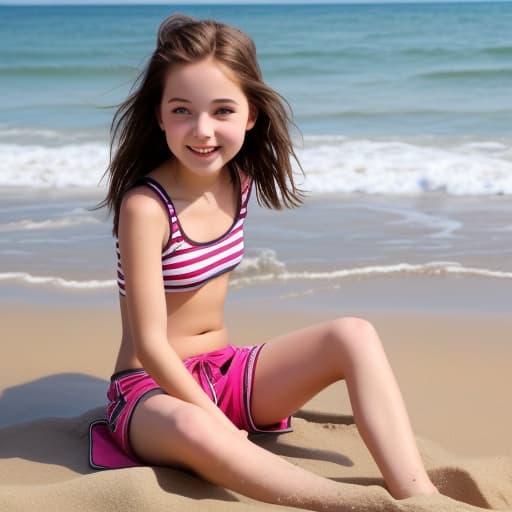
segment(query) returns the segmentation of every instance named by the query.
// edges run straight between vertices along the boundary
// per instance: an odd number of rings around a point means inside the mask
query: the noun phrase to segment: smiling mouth
[[[197,154],[202,155],[208,155],[218,150],[219,146],[205,148],[201,148],[197,147],[187,146],[188,149]]]

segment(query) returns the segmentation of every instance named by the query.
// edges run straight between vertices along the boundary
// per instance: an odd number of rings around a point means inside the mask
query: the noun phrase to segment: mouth
[[[199,147],[187,146],[188,149],[197,155],[206,156],[210,155],[217,151],[220,147],[221,146],[203,147]]]

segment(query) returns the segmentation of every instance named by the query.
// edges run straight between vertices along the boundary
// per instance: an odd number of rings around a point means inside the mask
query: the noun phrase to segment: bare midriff
[[[192,356],[220,349],[227,345],[228,339],[224,321],[224,306],[229,280],[229,272],[211,280],[197,290],[187,292],[165,293],[167,313],[167,341],[182,360]],[[127,306],[125,297],[120,296],[120,304],[122,324],[122,338],[115,368],[115,372],[127,369],[140,368],[143,367],[136,355],[135,346],[129,324]]]

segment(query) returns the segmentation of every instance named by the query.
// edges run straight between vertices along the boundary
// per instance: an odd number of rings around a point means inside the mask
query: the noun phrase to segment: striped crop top
[[[252,183],[250,178],[243,176],[241,181],[237,213],[232,225],[226,233],[214,240],[207,242],[196,242],[188,238],[181,227],[176,211],[171,199],[161,185],[150,177],[143,178],[142,184],[148,186],[155,191],[164,204],[169,214],[170,232],[170,237],[162,251],[162,267],[165,292],[180,292],[191,291],[199,288],[211,279],[234,269],[242,259],[244,251],[244,238],[243,229]],[[117,279],[120,295],[126,295],[124,275],[118,241],[116,239],[117,265]]]

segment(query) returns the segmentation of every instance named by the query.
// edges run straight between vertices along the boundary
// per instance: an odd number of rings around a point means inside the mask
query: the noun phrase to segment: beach
[[[225,315],[231,342],[238,345],[259,343],[309,324],[341,316],[360,316],[368,319],[377,327],[401,388],[425,465],[445,497],[390,502],[385,510],[435,510],[512,509],[512,450],[509,438],[512,420],[508,397],[512,382],[508,366],[512,357],[509,287],[510,277],[505,241],[488,228],[508,221],[505,205],[435,197],[412,201],[418,218],[433,210],[437,219],[427,217],[421,226],[396,221],[395,215],[409,219],[411,198],[366,198],[345,196],[319,202],[311,200],[298,210],[271,212],[251,203],[248,221],[248,256],[233,276]],[[86,238],[98,242],[80,258],[91,262],[89,266],[74,265],[74,274],[56,266],[48,250],[49,275],[36,277],[13,272],[2,283],[1,329],[3,367],[0,378],[0,509],[11,512],[35,507],[42,510],[118,510],[120,499],[126,509],[248,510],[273,508],[212,486],[191,475],[168,468],[136,468],[121,470],[94,471],[88,466],[88,424],[102,417],[106,391],[120,337],[117,292],[110,275],[112,241],[105,213]],[[330,478],[361,485],[356,510],[383,510],[384,503],[370,500],[374,488],[385,485],[357,431],[343,381],[328,388],[298,411],[293,420],[294,432],[280,436],[254,437],[254,441],[299,465]],[[363,250],[343,250],[343,269],[333,253],[341,241],[323,235],[320,253],[331,252],[327,262],[315,255],[316,226],[334,223],[342,240],[357,239]],[[458,262],[429,262],[417,247],[429,241],[448,257],[466,242],[465,257]],[[387,249],[389,239],[404,240],[409,229],[417,238],[406,257],[404,242],[398,251]],[[457,236],[440,237],[430,236],[457,224]],[[474,210],[476,203],[482,204],[473,224],[460,220]],[[54,241],[71,235],[63,232],[71,227],[52,228]],[[10,198],[21,210],[24,197]],[[384,221],[383,204],[388,204],[390,218]],[[92,204],[95,195],[85,194],[84,204]],[[493,273],[485,269],[494,254]],[[343,204],[344,223],[336,216]],[[375,266],[375,250],[381,263]],[[410,263],[401,265],[399,255]],[[53,208],[60,209],[54,196]]]
[[[18,304],[1,308],[2,340],[16,340],[3,346],[2,360],[11,362],[4,366],[0,380],[1,425],[0,430],[0,507],[6,511],[29,510],[118,510],[121,499],[123,508],[153,510],[224,510],[266,509],[271,507],[210,485],[189,474],[170,469],[154,468],[96,471],[88,466],[88,422],[102,417],[105,391],[120,334],[116,306]],[[508,397],[510,386],[509,362],[512,356],[509,335],[512,324],[511,315],[423,313],[397,310],[392,313],[353,311],[371,320],[380,332],[404,396],[425,465],[443,494],[477,507],[504,510],[512,509],[512,451],[509,436],[512,418]],[[345,482],[361,484],[362,501],[368,486],[384,484],[354,425],[345,385],[337,382],[307,404],[293,418],[293,433],[254,439],[267,448],[312,471]],[[328,311],[278,307],[282,299],[274,299],[257,307],[232,304],[227,313],[232,337],[252,344],[306,324],[328,318]],[[432,499],[397,501],[390,510],[474,510],[449,499]],[[375,293],[389,291],[392,282],[376,286]],[[368,510],[382,510],[381,505],[369,506]]]
[[[209,511],[283,510],[210,485],[191,474],[171,468],[144,467],[99,471],[88,466],[89,422],[103,417],[106,391],[121,337],[116,276],[115,246],[108,211],[96,208],[106,194],[105,172],[109,159],[109,127],[115,104],[122,100],[153,47],[159,21],[174,11],[231,22],[255,38],[264,79],[290,102],[297,127],[292,138],[305,175],[295,166],[299,185],[307,192],[303,207],[279,212],[261,209],[253,192],[245,225],[245,258],[232,274],[225,314],[231,344],[252,345],[312,323],[344,316],[364,317],[376,326],[401,388],[422,458],[441,496],[393,501],[356,428],[345,383],[332,384],[295,413],[292,432],[278,436],[252,436],[251,440],[305,468],[336,481],[359,485],[340,497],[343,510],[428,512],[512,509],[512,411],[510,404],[512,345],[512,236],[512,91],[510,83],[512,3],[503,2],[464,3],[225,6],[100,6],[0,7],[0,136],[0,511],[115,512],[119,510],[172,510]]]

